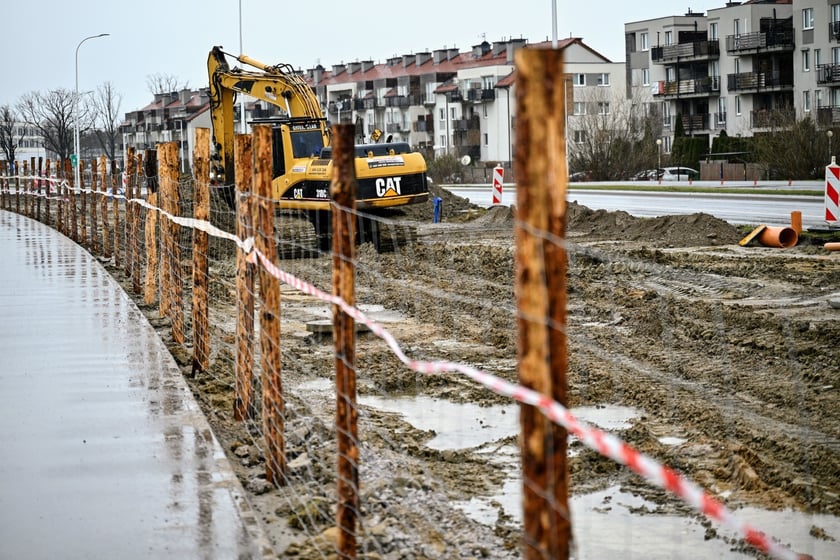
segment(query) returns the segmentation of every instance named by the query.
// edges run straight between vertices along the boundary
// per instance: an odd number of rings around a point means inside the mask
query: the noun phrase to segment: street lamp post
[[[80,183],[79,160],[80,156],[79,126],[79,114],[78,103],[79,99],[78,60],[78,55],[79,49],[84,42],[91,39],[108,36],[108,32],[96,35],[87,37],[81,40],[78,44],[75,51],[75,85],[74,108],[73,112],[74,116],[74,152],[76,159],[74,167],[74,187],[78,187]]]
[[[659,184],[661,184],[661,179],[662,177],[660,173],[661,167],[661,161],[662,139],[657,137],[656,143],[658,148],[658,164],[656,172]]]
[[[829,163],[831,160],[832,150],[831,146],[832,142],[833,132],[832,130],[826,130],[826,135],[828,139],[828,156]]]

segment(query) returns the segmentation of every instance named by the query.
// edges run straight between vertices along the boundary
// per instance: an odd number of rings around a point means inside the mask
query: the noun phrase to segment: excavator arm
[[[269,66],[243,55],[226,55],[219,46],[212,48],[208,58],[209,89],[215,158],[213,166],[214,175],[228,185],[234,182],[233,161],[234,115],[235,94],[246,94],[256,99],[260,99],[278,107],[284,111],[289,124],[309,124],[318,123],[324,137],[324,146],[329,144],[324,117],[317,98],[306,81],[287,64]],[[242,63],[257,68],[260,72],[249,71],[238,68],[230,69],[226,56],[230,56]]]

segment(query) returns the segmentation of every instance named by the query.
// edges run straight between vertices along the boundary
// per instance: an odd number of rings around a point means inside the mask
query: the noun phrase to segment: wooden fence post
[[[208,371],[210,363],[209,314],[209,265],[208,261],[209,243],[209,234],[196,228],[193,232],[193,303],[192,307],[193,341],[192,374]],[[204,221],[210,221],[210,131],[206,128],[196,128],[195,133],[195,143],[193,172],[194,176],[194,219]]]
[[[114,265],[118,270],[121,265],[121,248],[122,244],[120,223],[119,208],[118,188],[120,181],[116,161],[111,159],[111,185],[112,207],[114,222],[112,242],[112,250],[114,258]]]
[[[141,216],[141,208],[139,203],[134,203],[132,206],[133,229],[132,234],[132,253],[134,258],[132,279],[134,293],[138,295],[142,293],[141,273],[142,265],[140,254]],[[140,177],[143,166],[143,161],[142,154],[136,154],[136,159],[133,178],[134,182],[133,195],[138,200],[142,198]]]
[[[181,260],[180,235],[180,226],[172,220],[161,221],[162,226],[161,231],[166,231],[165,244],[165,253],[162,260],[165,282],[161,283],[162,294],[167,291],[167,315],[172,319],[172,333],[173,341],[178,344],[184,344],[183,278]],[[166,172],[162,174],[161,189],[161,208],[176,218],[179,214],[179,172],[178,147],[176,142],[169,142],[161,145],[161,166]]]
[[[356,559],[356,525],[359,508],[358,481],[358,462],[359,456],[358,441],[355,358],[355,320],[338,306],[333,305],[333,327],[335,351],[336,385],[336,427],[338,452],[337,495],[338,500],[336,522],[339,530],[337,551],[340,558]],[[355,305],[355,269],[354,262],[356,207],[355,195],[357,183],[355,173],[355,125],[333,125],[333,175],[331,183],[332,208],[333,294],[351,305]]]
[[[6,178],[7,174],[7,162],[3,161],[0,161],[0,174],[2,174],[2,178],[0,178],[0,208],[4,209],[4,210],[8,209],[7,204],[7,198],[6,194],[8,189],[8,182]]]
[[[87,229],[87,200],[88,196],[85,189],[85,169],[84,160],[79,160],[77,164],[79,167],[79,175],[80,181],[78,186],[81,200],[80,203],[81,207],[80,209],[81,229],[80,233],[81,237],[81,244],[85,246],[88,242]]]
[[[237,266],[236,289],[237,294],[236,359],[234,419],[241,422],[254,416],[253,395],[254,332],[254,310],[255,265],[247,261],[247,255],[241,250],[237,250],[236,262]],[[254,236],[251,197],[254,165],[251,135],[235,135],[234,142],[235,180],[237,195],[237,235],[241,240]]]
[[[78,234],[78,219],[76,203],[76,190],[78,186],[75,183],[75,174],[71,162],[67,160],[68,166],[67,164],[66,175],[69,186],[67,195],[68,199],[69,213],[68,212],[69,219],[68,226],[71,232],[69,237],[78,243],[79,239]]]
[[[97,197],[97,189],[99,173],[98,170],[98,160],[95,158],[91,160],[91,183],[90,188],[91,192],[90,201],[91,242],[92,250],[93,254],[98,254],[99,248],[98,216],[97,211],[98,204]]]
[[[21,165],[20,162],[16,162],[14,171],[15,183],[15,212],[20,214],[21,206],[21,197],[20,193],[21,187],[21,176],[20,169]]]
[[[265,440],[266,478],[272,484],[279,485],[284,483],[283,476],[285,471],[284,428],[283,412],[284,408],[282,389],[280,350],[280,294],[279,281],[263,266],[259,266],[260,293],[262,301],[260,308],[260,344],[263,387],[263,428]],[[271,127],[267,125],[255,125],[253,129],[255,157],[255,168],[254,187],[258,198],[255,209],[257,213],[255,238],[257,250],[273,264],[277,263],[276,243],[274,237],[274,202],[272,196],[272,138]]]
[[[157,290],[157,283],[159,263],[158,254],[157,224],[158,220],[158,210],[147,210],[146,214],[145,231],[146,265],[146,272],[144,286],[144,303],[150,306],[154,304]],[[158,192],[147,192],[147,203],[156,209],[158,206]]]
[[[38,178],[36,198],[36,219],[41,222],[41,207],[42,189],[44,185],[43,178],[43,157],[38,157],[38,163],[37,174]]]
[[[125,165],[123,172],[126,178],[124,196],[125,194],[124,213],[125,228],[124,251],[124,270],[128,279],[133,279],[133,252],[134,226],[132,212],[133,204],[130,202],[134,197],[133,193],[134,189],[134,148],[129,146],[126,150]]]
[[[25,160],[22,160],[23,202],[23,216],[29,216],[30,200],[30,182],[28,178],[30,175],[29,166],[29,162]]]
[[[158,221],[158,210],[148,210],[146,213],[145,234],[146,260],[146,274],[144,286],[144,302],[148,305],[152,305],[155,300],[155,294],[157,290],[157,281],[159,274],[159,264],[157,235]],[[144,153],[144,163],[143,172],[147,190],[146,198],[149,205],[155,208],[159,208],[157,151],[147,148]]]
[[[108,214],[107,193],[108,178],[107,173],[107,159],[103,154],[100,158],[99,168],[100,174],[100,180],[99,184],[101,192],[100,199],[100,205],[102,221],[102,253],[105,258],[110,258],[111,254],[110,243],[110,231]]]
[[[45,164],[45,223],[48,225],[55,223],[52,218],[52,202],[51,200],[53,187],[52,178],[52,161],[47,157]]]
[[[519,335],[519,367],[521,384],[566,405],[565,251],[552,240],[563,236],[565,229],[565,202],[567,175],[565,157],[565,103],[563,88],[553,87],[564,79],[562,51],[547,49],[523,49],[516,54],[517,82],[517,131],[515,159],[517,183],[517,225],[515,231],[517,247],[516,283]],[[533,406],[522,404],[520,417],[522,432],[520,439],[523,484],[524,538],[523,556],[526,560],[568,558],[571,529],[567,492],[566,431],[550,421]]]

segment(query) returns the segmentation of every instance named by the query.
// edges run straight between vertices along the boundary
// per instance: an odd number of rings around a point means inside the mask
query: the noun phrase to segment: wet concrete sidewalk
[[[0,475],[0,557],[36,559],[113,558],[235,559],[271,556],[264,536],[229,464],[168,351],[139,310],[92,255],[46,225],[0,209]]]

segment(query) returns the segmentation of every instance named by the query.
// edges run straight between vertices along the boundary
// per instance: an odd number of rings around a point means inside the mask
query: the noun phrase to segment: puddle
[[[731,540],[736,535],[713,524],[717,531],[717,538],[706,538],[706,528],[698,519],[671,515],[656,514],[657,505],[642,498],[613,487],[604,491],[572,497],[570,501],[574,542],[573,559],[595,559],[639,556],[648,559],[687,559],[754,558],[755,555],[736,552],[723,539]],[[840,518],[826,515],[809,515],[788,511],[776,512],[750,508],[737,510],[736,515],[763,531],[789,545],[797,552],[811,555],[817,558],[836,558],[840,547],[836,541],[820,540],[810,536],[811,526],[817,526],[832,538],[840,540]],[[517,527],[522,523],[521,480],[517,472],[510,472],[499,493],[489,498],[478,498],[453,504],[472,518],[485,525],[495,525],[501,513],[506,516],[505,523]],[[503,451],[496,450],[497,454],[516,465],[517,448],[507,445]]]
[[[446,400],[421,396],[400,398],[369,396],[360,396],[359,401],[362,405],[400,414],[414,427],[421,430],[432,430],[436,433],[435,437],[425,444],[428,447],[439,450],[472,448],[517,434],[519,430],[518,405],[511,405],[482,407],[471,403],[453,403]]]
[[[675,437],[665,436],[667,437],[661,437],[657,440],[664,445],[675,446],[683,444],[687,441],[685,438]]]
[[[707,539],[705,527],[698,518],[658,514],[656,504],[613,487],[604,491],[572,497],[570,501],[575,545],[572,558],[593,559],[634,556],[650,559],[686,559],[755,558],[754,554],[735,552],[725,540],[734,539],[734,533],[713,524],[718,536]],[[360,396],[360,404],[400,414],[417,429],[436,431],[436,435],[427,445],[438,450],[473,448],[507,471],[507,476],[498,493],[452,504],[480,523],[493,526],[503,514],[505,524],[520,526],[522,521],[522,492],[519,468],[519,450],[515,444],[493,445],[495,441],[517,434],[519,429],[518,405],[483,407],[468,403],[457,403],[423,396],[407,397]],[[738,517],[790,546],[797,552],[820,558],[840,558],[840,517],[804,514],[790,511],[775,512],[745,507],[735,513]],[[580,419],[609,431],[625,430],[641,413],[635,408],[607,405],[574,409],[573,413]],[[297,389],[328,392],[333,390],[332,380],[320,378],[298,385]],[[664,436],[658,440],[667,446],[685,443],[684,437]],[[809,535],[813,526],[830,538],[822,540]]]

